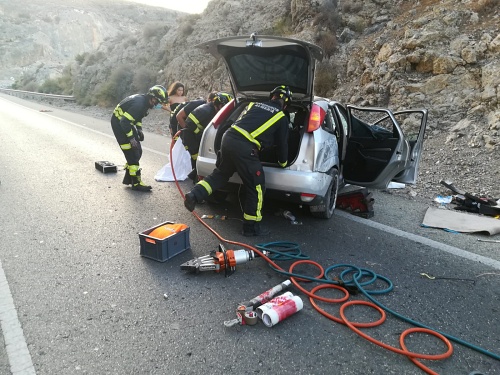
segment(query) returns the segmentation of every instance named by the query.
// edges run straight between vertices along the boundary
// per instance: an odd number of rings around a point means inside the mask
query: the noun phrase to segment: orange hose
[[[441,334],[431,330],[423,328],[411,328],[404,331],[400,337],[400,344],[403,349],[399,349],[377,340],[357,329],[354,324],[347,319],[344,312],[347,307],[353,305],[364,305],[372,307],[382,313],[383,310],[379,307],[370,302],[364,301],[349,301],[340,306],[340,315],[345,324],[352,330],[359,335],[369,341],[386,349],[395,353],[401,354],[406,356],[420,368],[430,374],[439,375],[416,360],[415,358],[433,360],[441,360],[450,357],[453,352],[453,348],[449,340]],[[436,336],[444,342],[448,348],[446,353],[435,355],[422,354],[408,351],[404,343],[404,338],[409,334],[414,332],[421,332],[430,334]]]

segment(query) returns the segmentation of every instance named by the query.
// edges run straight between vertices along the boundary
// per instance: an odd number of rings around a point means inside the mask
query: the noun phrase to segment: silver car
[[[313,216],[329,219],[335,210],[338,190],[347,183],[355,185],[381,189],[386,188],[390,181],[415,184],[427,119],[427,110],[421,109],[393,112],[383,108],[363,108],[350,105],[345,106],[339,102],[314,96],[313,91],[315,64],[323,58],[323,52],[319,47],[304,41],[272,36],[257,36],[253,34],[249,37],[237,36],[208,41],[197,46],[219,59],[223,59],[227,67],[235,99],[221,109],[204,131],[200,146],[197,162],[198,175],[202,178],[213,172],[223,133],[234,123],[249,101],[268,101],[270,91],[281,84],[288,85],[293,93],[293,100],[287,109],[289,120],[289,139],[288,168],[279,167],[274,149],[265,150],[259,155],[264,166],[266,185],[266,197],[308,206]],[[239,176],[235,173],[230,180],[230,184],[241,184]]]

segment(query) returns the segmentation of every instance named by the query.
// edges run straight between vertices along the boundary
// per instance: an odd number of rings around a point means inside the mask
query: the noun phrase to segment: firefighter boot
[[[122,183],[126,185],[130,185],[132,184],[132,180],[130,175],[129,168],[128,164],[125,164],[125,174]]]
[[[268,229],[262,228],[259,222],[244,220],[242,234],[247,237],[258,236],[265,236],[270,234],[270,232]]]
[[[132,190],[142,191],[147,192],[151,191],[152,187],[142,182],[141,175],[141,170],[138,165],[130,165],[129,167],[130,175],[132,183]]]

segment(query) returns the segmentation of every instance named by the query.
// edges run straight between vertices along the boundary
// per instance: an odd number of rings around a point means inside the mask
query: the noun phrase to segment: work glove
[[[130,143],[132,148],[139,148],[139,141],[136,140],[138,139],[133,138],[131,140],[130,138]]]
[[[144,141],[144,134],[141,128],[140,130],[139,127],[137,130],[139,141],[142,141],[140,142]]]

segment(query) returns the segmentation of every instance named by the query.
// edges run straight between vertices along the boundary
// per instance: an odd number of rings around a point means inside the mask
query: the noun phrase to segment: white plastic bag
[[[179,181],[184,181],[192,170],[191,161],[191,157],[188,151],[185,149],[181,139],[179,138],[176,142],[172,150],[172,156],[176,179]],[[154,177],[156,181],[174,181],[174,177],[172,171],[171,164],[172,160],[162,167],[157,173]]]

